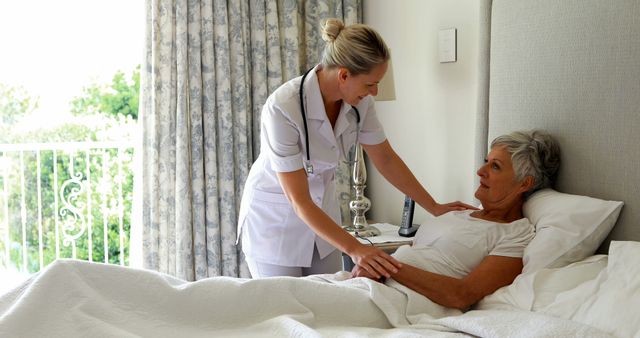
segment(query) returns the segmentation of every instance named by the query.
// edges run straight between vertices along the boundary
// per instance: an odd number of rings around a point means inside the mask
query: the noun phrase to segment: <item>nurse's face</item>
[[[369,95],[377,96],[378,90],[378,85],[387,70],[388,62],[385,62],[376,66],[368,73],[364,74],[352,75],[349,71],[344,68],[339,69],[340,89],[344,101],[353,106],[357,105],[363,98]]]
[[[528,190],[533,182],[531,177],[527,177],[521,181],[517,181],[516,176],[511,159],[511,155],[504,146],[497,146],[492,148],[485,161],[485,164],[478,169],[477,173],[480,177],[480,185],[476,191],[475,196],[483,205],[486,210],[492,207],[506,207],[521,199],[522,194]]]

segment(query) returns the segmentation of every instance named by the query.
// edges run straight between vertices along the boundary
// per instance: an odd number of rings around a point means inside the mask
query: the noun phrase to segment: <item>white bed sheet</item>
[[[254,280],[219,277],[189,283],[159,273],[107,265],[77,261],[58,261],[30,279],[18,288],[0,297],[0,336],[32,336],[65,337],[83,336],[120,337],[150,336],[157,337],[199,337],[203,336],[248,337],[413,337],[421,336],[440,337],[476,336],[489,337],[527,336],[531,337],[558,336],[609,337],[605,332],[577,322],[526,311],[511,311],[489,309],[461,314],[456,310],[445,309],[414,293],[404,293],[395,289],[363,278],[342,280],[345,274],[321,275],[304,278],[283,277]]]

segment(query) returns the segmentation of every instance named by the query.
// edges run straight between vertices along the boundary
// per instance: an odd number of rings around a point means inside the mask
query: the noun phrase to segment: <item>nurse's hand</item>
[[[469,210],[477,210],[479,209],[468,204],[463,203],[459,201],[455,201],[457,202],[453,202],[445,204],[440,204],[436,203],[430,212],[435,216],[439,216],[446,213],[452,211]]]
[[[397,273],[402,264],[390,255],[379,249],[369,245],[360,244],[360,246],[348,253],[356,265],[359,266],[376,279],[380,279],[381,275],[387,278],[391,277],[391,273]]]

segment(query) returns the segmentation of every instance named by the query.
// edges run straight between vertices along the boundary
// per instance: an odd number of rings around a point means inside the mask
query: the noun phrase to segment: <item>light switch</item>
[[[454,27],[453,29],[440,30],[438,34],[439,48],[439,63],[453,62],[457,62],[457,31]]]

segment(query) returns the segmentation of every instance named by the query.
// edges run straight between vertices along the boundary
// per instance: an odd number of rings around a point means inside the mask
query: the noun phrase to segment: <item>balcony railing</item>
[[[36,272],[58,258],[69,258],[123,265],[129,265],[129,240],[133,194],[133,165],[134,147],[132,142],[74,142],[70,143],[0,144],[0,228],[0,270],[16,270],[26,274]]]

